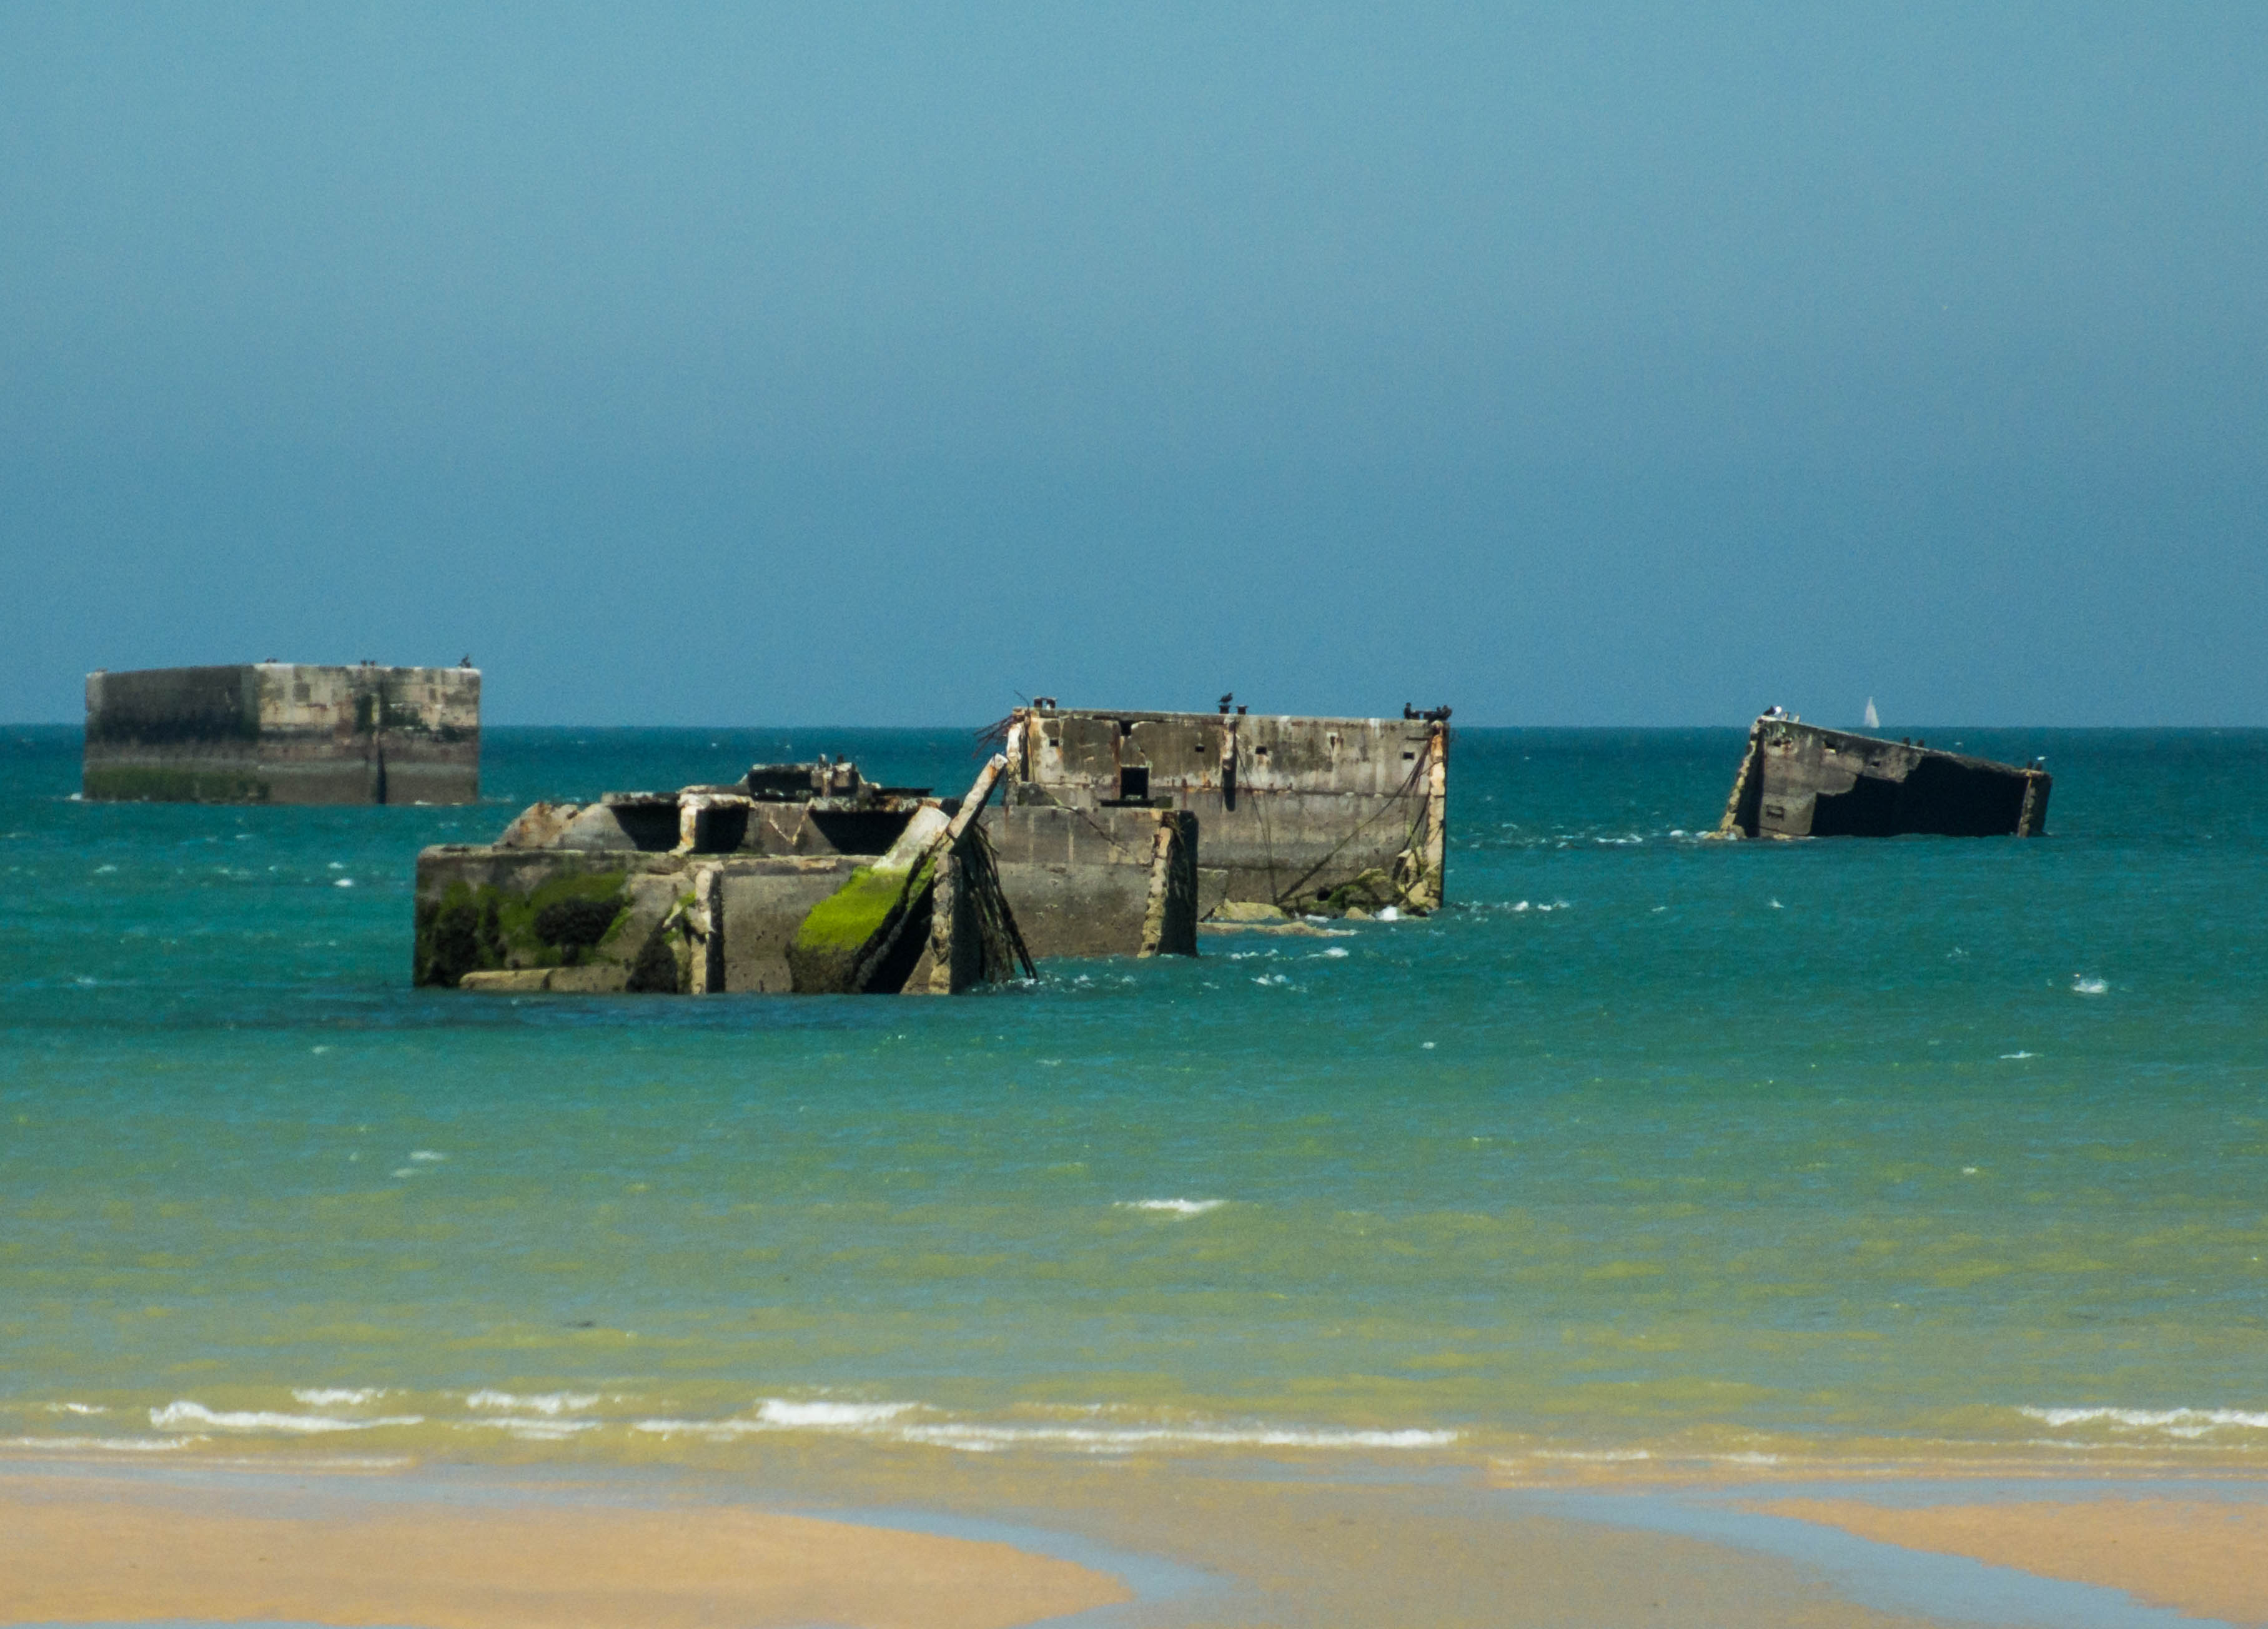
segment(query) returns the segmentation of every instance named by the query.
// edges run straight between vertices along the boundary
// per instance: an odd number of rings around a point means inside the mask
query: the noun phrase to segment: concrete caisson
[[[806,991],[953,993],[1009,976],[1012,964],[1062,956],[1196,955],[1198,821],[1188,813],[1141,807],[1092,810],[986,807],[1006,762],[1004,756],[959,800],[865,782],[850,763],[755,766],[741,781],[666,793],[610,793],[590,804],[536,804],[518,815],[493,844],[431,846],[417,859],[415,983],[472,990],[686,993]],[[872,923],[846,940],[828,932],[892,875]]]
[[[1204,862],[1197,880],[1202,913],[1229,902],[1259,903],[1296,911],[1435,908],[1442,902],[1447,817],[1447,709],[1393,719],[1064,709],[1045,704],[1017,711],[1009,723],[1012,809],[1055,808],[1094,814],[1125,808],[1170,808],[1195,815],[1203,833]]]
[[[479,799],[481,673],[473,667],[340,667],[272,662],[92,674],[87,678],[82,794],[90,800],[297,804],[462,804]]]
[[[1756,719],[1718,829],[1718,836],[1789,838],[1837,836],[2039,836],[2043,831],[2052,778],[2036,765],[2013,765],[1932,748],[1923,743],[1895,741],[1808,725],[1776,709]]]

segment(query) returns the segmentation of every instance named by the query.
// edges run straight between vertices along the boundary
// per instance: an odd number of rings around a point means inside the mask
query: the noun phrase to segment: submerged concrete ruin
[[[1197,822],[1174,811],[1128,807],[1080,818],[1063,810],[986,807],[1009,763],[997,754],[960,800],[867,782],[850,762],[757,765],[738,782],[661,793],[610,793],[592,804],[536,804],[518,817],[493,845],[438,845],[420,853],[416,877],[415,983],[473,990],[659,992],[953,993],[1032,973],[1035,959],[1056,956],[1195,955]]]
[[[1449,708],[1423,712],[1406,707],[1401,719],[1349,719],[1249,715],[1225,697],[1217,713],[1062,709],[1042,697],[1001,726],[1011,743],[1007,807],[1019,812],[1057,810],[1089,820],[1132,809],[1173,809],[1192,816],[1204,835],[1198,876],[1200,915],[1247,902],[1298,913],[1335,915],[1395,907],[1408,913],[1435,910],[1444,899]]]
[[[1718,829],[1719,837],[1775,837],[1929,835],[2032,837],[2043,834],[2052,778],[2041,767],[2007,764],[1928,748],[1923,743],[1896,741],[1809,726],[1776,708],[1756,719]]]
[[[987,733],[1000,748],[961,799],[870,782],[849,762],[755,765],[736,782],[530,807],[491,844],[429,847],[417,860],[416,983],[487,991],[948,993],[1031,972],[1034,962],[1060,957],[1196,955],[1200,918],[1241,913],[1245,928],[1314,932],[1282,914],[1425,911],[1442,903],[1448,710],[1389,719],[1310,719],[1060,710],[1046,701],[1015,712]]]
[[[87,678],[82,794],[88,800],[293,804],[462,804],[479,799],[480,672],[474,668],[264,663],[91,674]]]

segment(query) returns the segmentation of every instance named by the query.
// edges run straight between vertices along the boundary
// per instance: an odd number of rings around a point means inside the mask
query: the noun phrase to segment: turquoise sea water
[[[423,843],[488,839],[529,800],[725,778],[752,759],[848,750],[871,775],[957,789],[975,767],[968,733],[490,731],[480,808],[306,810],[79,804],[76,731],[13,728],[0,748],[0,1451],[730,1462],[821,1435],[943,1448],[1203,1454],[1258,1446],[1524,1466],[2029,1456],[2071,1466],[2268,1462],[2268,733],[1926,730],[1991,756],[2046,755],[2058,777],[2045,841],[1705,843],[1739,756],[1740,732],[1462,731],[1453,756],[1450,910],[1322,940],[1208,936],[1201,960],[1049,964],[1038,984],[954,1000],[480,997],[409,988],[411,864]]]

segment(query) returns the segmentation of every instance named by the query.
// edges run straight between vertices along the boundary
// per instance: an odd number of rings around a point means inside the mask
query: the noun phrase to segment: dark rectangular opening
[[[1126,765],[1120,768],[1118,796],[1120,801],[1135,801],[1147,799],[1150,794],[1150,769],[1146,766]]]
[[[666,852],[674,848],[680,836],[679,811],[674,800],[617,805],[611,809],[619,826],[636,849],[644,851]]]
[[[911,809],[826,810],[813,808],[807,812],[807,830],[797,845],[799,851],[812,853],[878,854],[887,852],[912,819]]]
[[[750,812],[746,806],[705,807],[696,811],[694,851],[704,853],[727,852],[740,850],[745,842]]]

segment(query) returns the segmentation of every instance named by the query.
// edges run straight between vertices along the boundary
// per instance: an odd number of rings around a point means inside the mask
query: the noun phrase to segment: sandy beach
[[[207,1487],[192,1493],[119,1480],[0,1479],[0,1620],[20,1623],[115,1622],[151,1619],[259,1620],[446,1629],[659,1629],[725,1622],[744,1625],[858,1625],[862,1629],[1003,1629],[1131,1598],[1123,1585],[1101,1573],[1001,1544],[718,1507],[652,1510],[403,1504],[294,1515],[270,1489],[254,1500]]]
[[[1855,1598],[1830,1571],[1757,1548],[1522,1507],[1483,1490],[1416,1483],[1314,1478],[1293,1465],[901,1460],[862,1456],[801,1469],[771,1493],[822,1515],[778,1513],[744,1485],[662,1478],[534,1478],[442,1469],[377,1475],[207,1470],[136,1476],[55,1466],[0,1477],[0,1624],[254,1620],[424,1629],[608,1629],[715,1624],[960,1629],[1050,1622],[1107,1605],[1114,1629],[1274,1625],[1284,1628],[1628,1629],[1631,1625],[1742,1625],[1744,1629],[1919,1629],[1933,1613]],[[1823,1522],[1888,1545],[1938,1550],[2095,1584],[2242,1624],[2260,1620],[2262,1508],[2167,1500],[1896,1509],[1852,1500],[1749,1502],[1755,1514]]]
[[[1822,1523],[1871,1540],[1920,1551],[1957,1555],[2036,1574],[2118,1588],[2145,1601],[2195,1616],[2242,1625],[2268,1624],[2268,1506],[2170,1497],[2073,1501],[1962,1503],[1904,1508],[1853,1500],[1788,1500],[1755,1505],[1762,1512]]]

